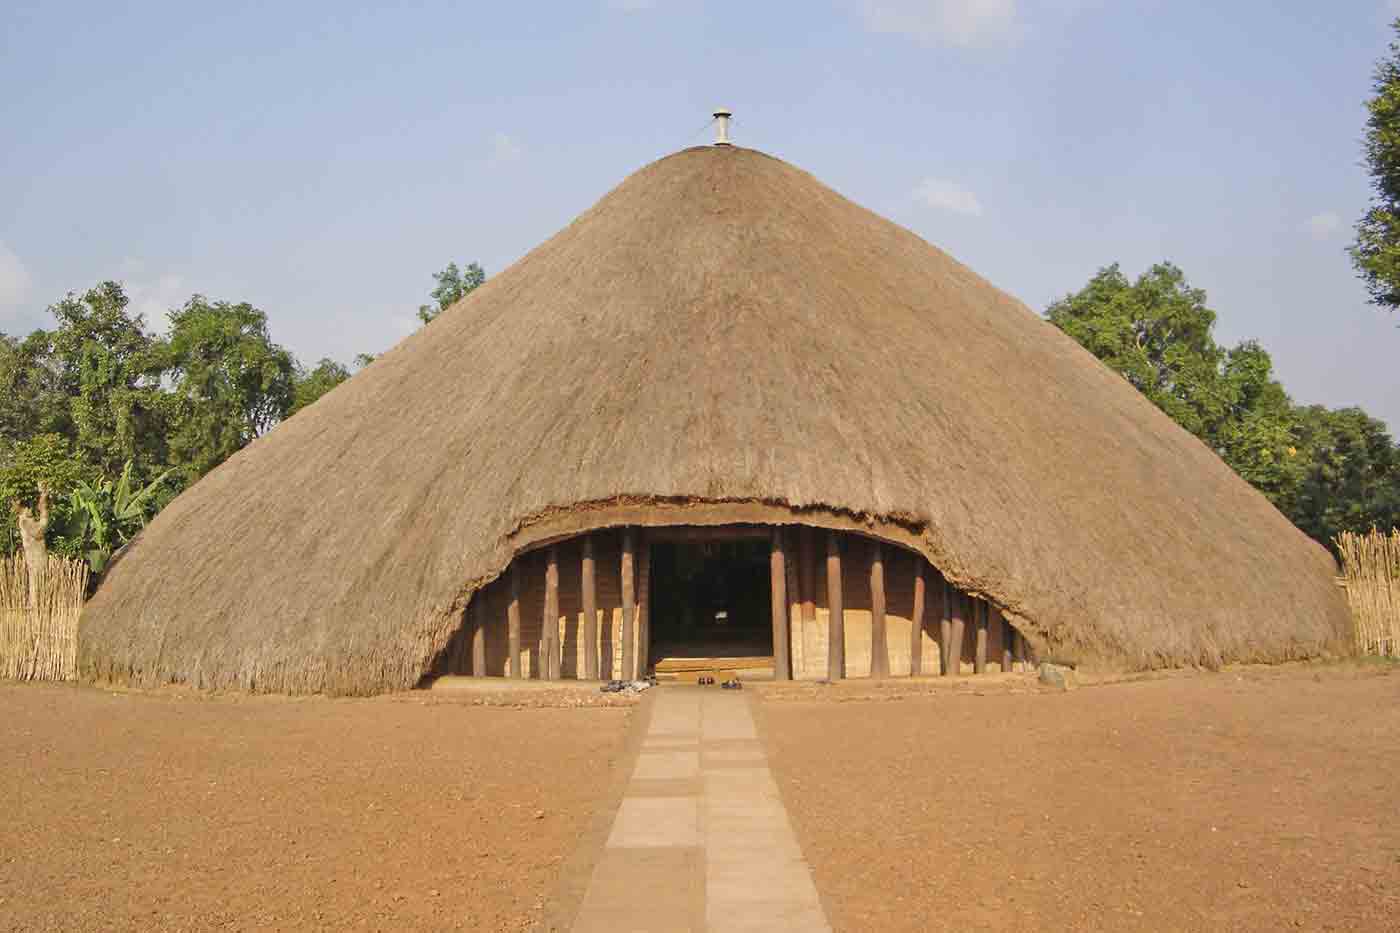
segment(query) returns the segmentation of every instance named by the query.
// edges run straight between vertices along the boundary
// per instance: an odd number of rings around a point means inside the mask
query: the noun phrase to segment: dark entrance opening
[[[681,658],[744,658],[773,656],[769,541],[761,528],[749,530],[709,529],[676,530],[670,534],[651,534],[651,661]]]

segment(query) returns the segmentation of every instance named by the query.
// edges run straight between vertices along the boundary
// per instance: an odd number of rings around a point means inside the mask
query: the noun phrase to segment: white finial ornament
[[[713,112],[713,116],[717,123],[717,136],[715,145],[726,146],[732,145],[729,136],[729,121],[732,116],[732,112],[726,109],[720,108]]]

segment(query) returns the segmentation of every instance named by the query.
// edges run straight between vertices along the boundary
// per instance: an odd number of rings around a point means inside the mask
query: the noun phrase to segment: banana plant
[[[129,459],[115,485],[110,479],[99,479],[95,483],[79,482],[70,495],[69,507],[70,537],[77,542],[93,573],[100,574],[117,548],[127,543],[146,523],[147,507],[161,485],[172,471],[167,470],[139,490],[133,490],[132,463]]]

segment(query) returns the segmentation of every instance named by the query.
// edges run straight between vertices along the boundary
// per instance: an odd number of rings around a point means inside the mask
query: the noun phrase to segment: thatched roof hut
[[[163,510],[116,564],[84,614],[79,667],[88,678],[276,691],[362,693],[412,687],[448,650],[471,599],[527,551],[597,529],[753,524],[844,530],[924,557],[956,588],[989,601],[1038,651],[1091,664],[1138,668],[1307,657],[1345,645],[1347,624],[1332,560],[1209,450],[1056,328],[918,236],[856,205],[789,164],[752,150],[719,146],[687,149],[641,169],[560,232],[330,394],[230,459]]]

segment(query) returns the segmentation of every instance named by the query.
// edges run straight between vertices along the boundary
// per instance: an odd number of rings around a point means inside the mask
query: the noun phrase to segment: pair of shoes
[[[720,685],[722,689],[741,690],[742,686],[741,682],[736,678],[724,682]]]
[[[713,685],[715,682],[715,678],[708,676],[701,676],[697,678],[697,685]]]
[[[600,692],[605,693],[615,693],[620,692],[625,689],[624,682],[617,680],[612,680],[600,687]]]

